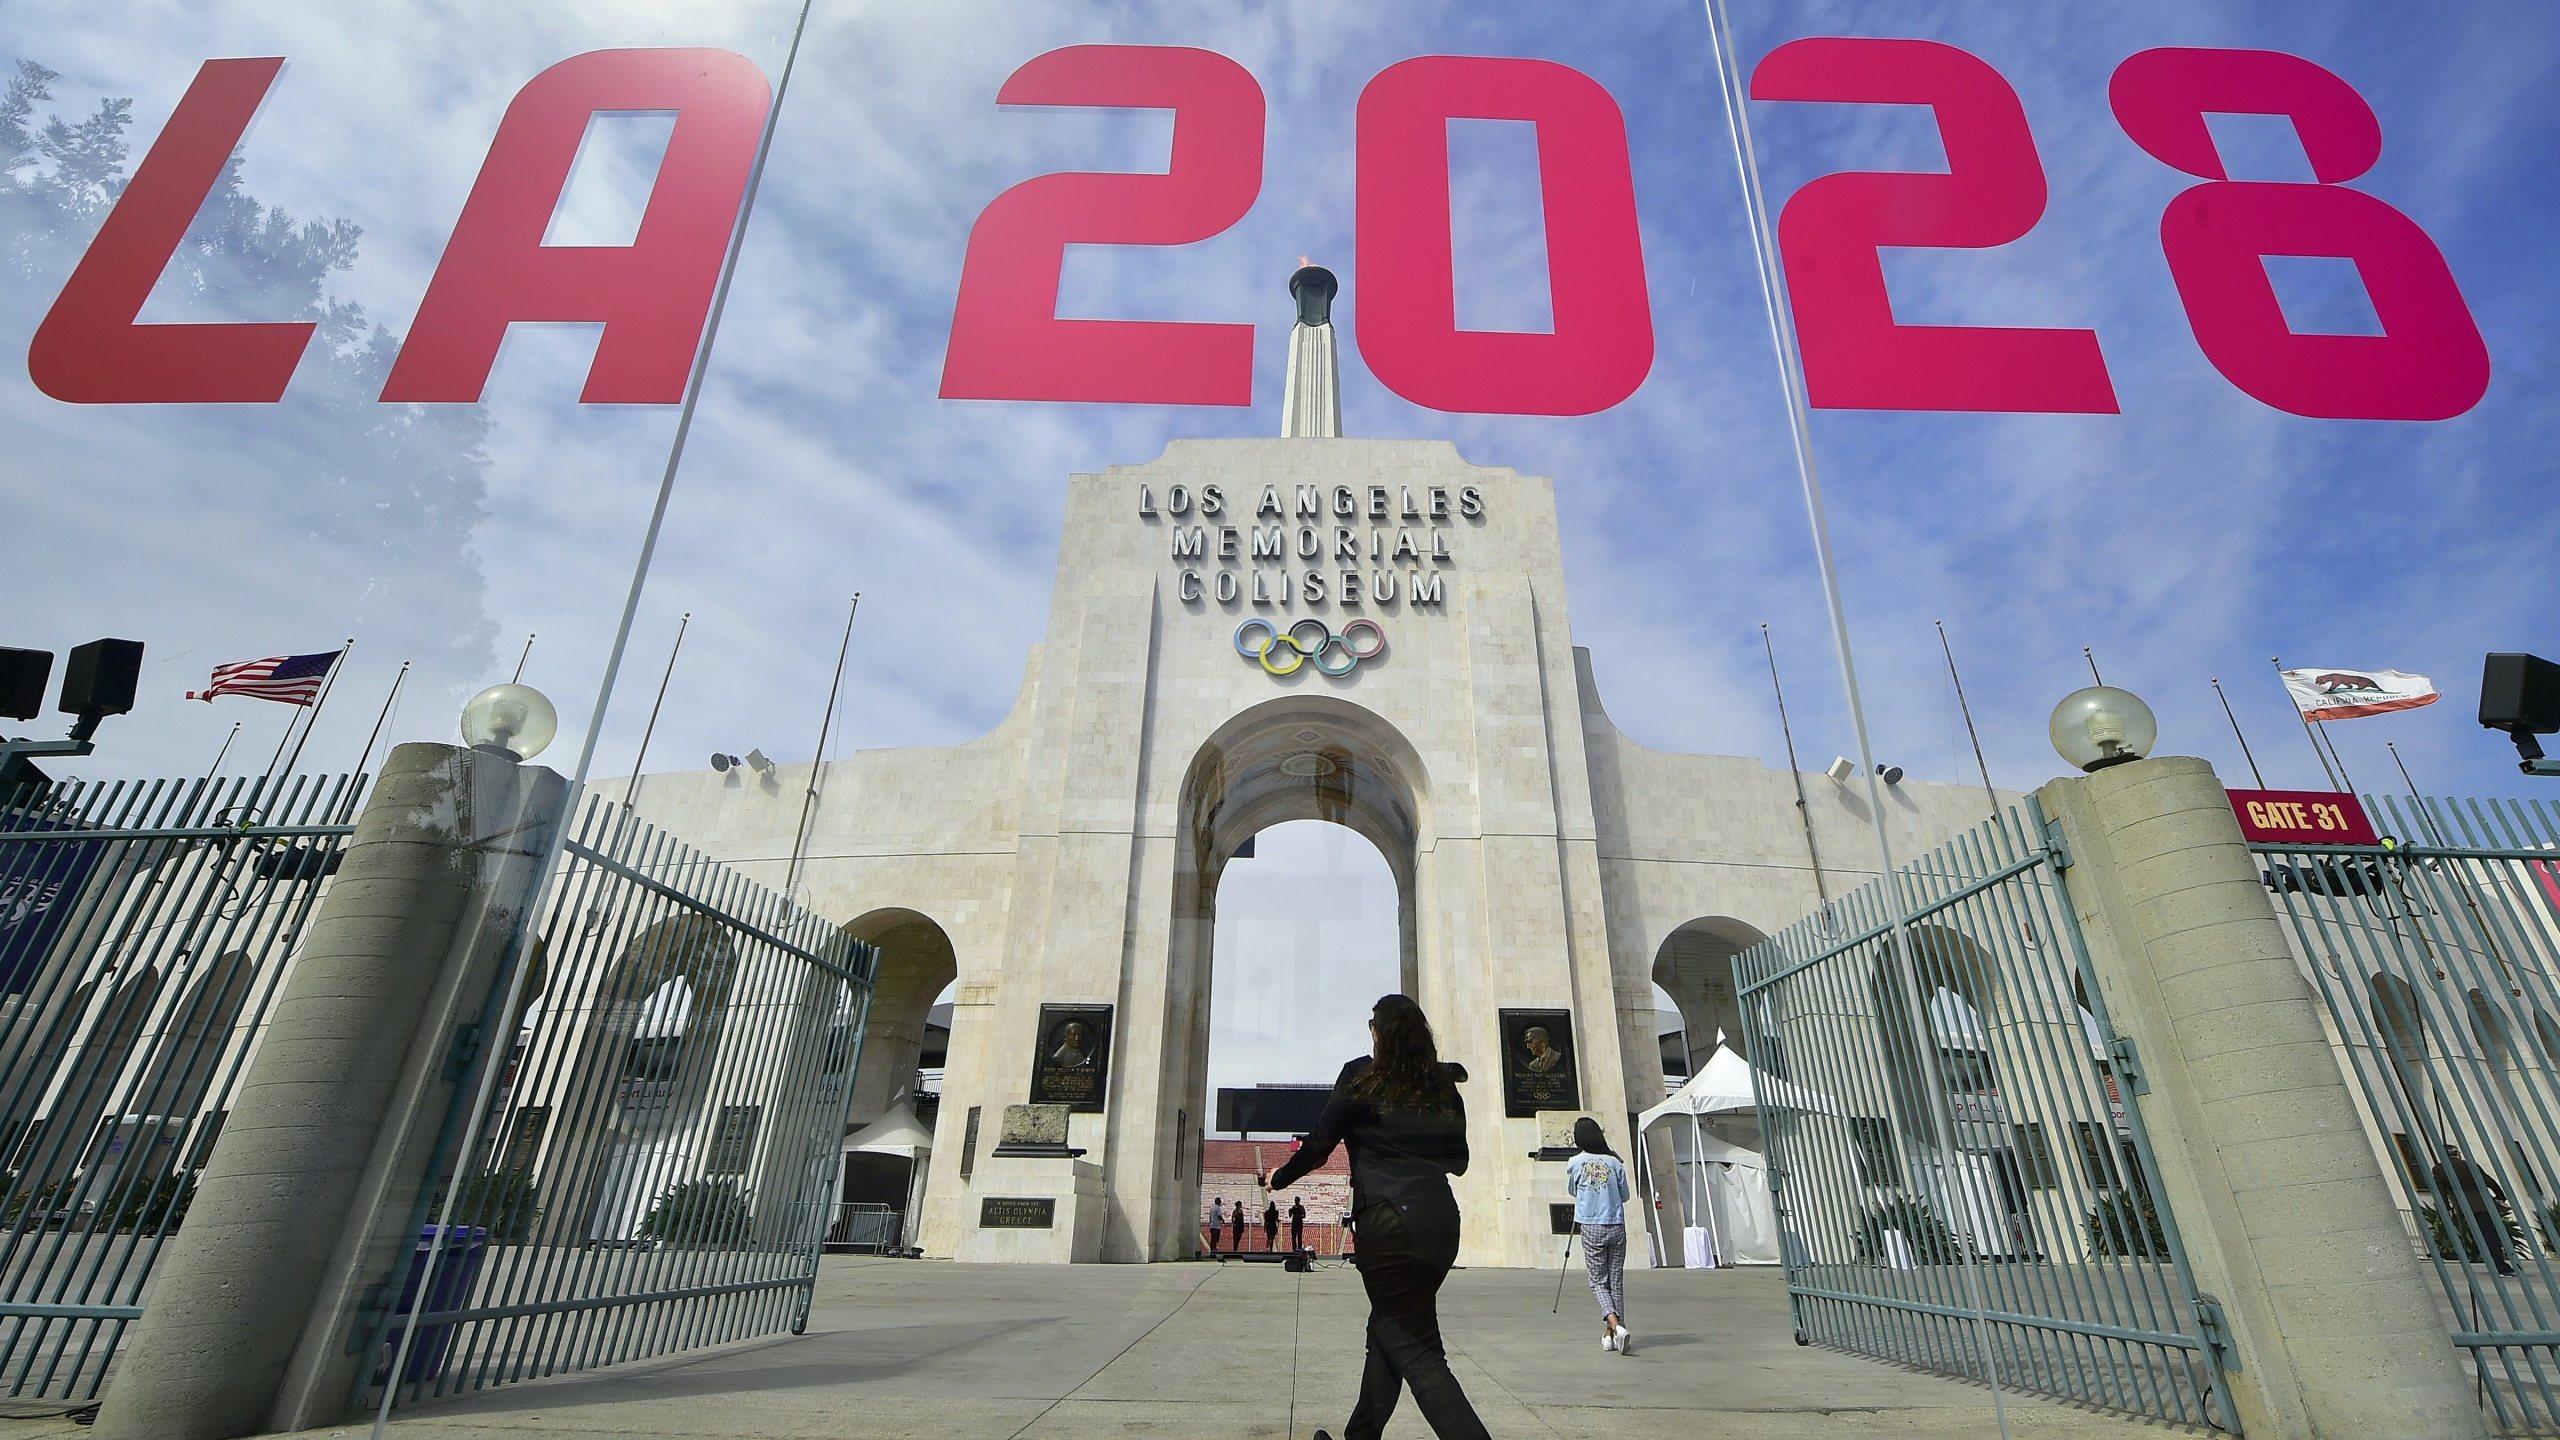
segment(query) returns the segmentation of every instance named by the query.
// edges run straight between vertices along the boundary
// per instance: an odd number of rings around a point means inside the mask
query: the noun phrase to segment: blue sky
[[[1556,478],[1575,623],[1618,724],[1648,745],[1780,757],[1757,625],[1771,625],[1808,764],[1851,748],[1701,11],[1694,3],[1554,5],[826,3],[804,55],[596,773],[627,770],[678,613],[695,615],[650,763],[687,767],[712,750],[811,754],[846,595],[866,594],[832,748],[949,743],[980,734],[1008,708],[1044,621],[1066,472],[1152,458],[1170,437],[1274,433],[1288,310],[1281,282],[1302,252],[1341,272],[1348,433],[1452,438],[1469,458]],[[2430,792],[2536,794],[2471,714],[2484,650],[2560,651],[2554,347],[2560,310],[2547,259],[2560,205],[2560,14],[2541,4],[1734,4],[1746,62],[1799,35],[1935,37],[1985,58],[2021,93],[2051,187],[2045,219],[1997,251],[1892,252],[1886,269],[1902,320],[2095,328],[2123,407],[2114,417],[1816,413],[1814,427],[1879,758],[1956,782],[1973,770],[1929,621],[1948,623],[1996,781],[2023,788],[2059,771],[2042,729],[2052,701],[2085,681],[2080,646],[2161,713],[2162,744],[2246,776],[2207,681],[2220,674],[2273,786],[2322,783],[2266,661],[2424,671],[2446,689],[2432,710],[2338,727],[2357,782],[2384,789],[2393,739]],[[62,648],[104,632],[151,643],[144,709],[112,724],[87,777],[198,771],[237,718],[247,723],[230,768],[262,765],[285,717],[249,702],[181,703],[214,662],[360,640],[309,761],[351,764],[400,658],[419,659],[393,738],[450,738],[450,714],[540,632],[527,675],[562,704],[564,765],[588,713],[673,419],[667,409],[577,406],[592,330],[519,326],[497,370],[467,544],[417,557],[398,503],[320,536],[296,512],[345,416],[309,402],[215,413],[62,407],[0,368],[13,535],[0,581],[1,643]],[[1389,63],[1423,53],[1539,56],[1579,67],[1615,94],[1628,121],[1659,354],[1642,390],[1609,412],[1574,419],[1440,415],[1394,397],[1360,365],[1351,127],[1359,89]],[[2345,77],[2380,115],[2384,156],[2357,184],[2412,216],[2441,246],[2489,343],[2494,379],[2477,409],[2434,425],[2303,420],[2266,408],[2217,376],[2188,332],[2157,239],[2161,208],[2191,181],[2136,149],[2107,111],[2106,79],[2126,55],[2158,45],[2265,47],[2304,55]],[[76,119],[104,96],[133,96],[137,150],[207,56],[282,53],[290,63],[245,144],[247,189],[296,215],[353,219],[366,235],[332,293],[403,333],[508,97],[543,66],[598,45],[719,44],[778,72],[792,6],[388,4],[234,7],[15,0],[0,11],[0,55],[58,69],[54,108]],[[934,391],[969,223],[1007,185],[1055,169],[1160,168],[1170,132],[1160,112],[999,111],[992,96],[1022,61],[1080,42],[1202,45],[1244,63],[1268,97],[1266,181],[1245,221],[1192,247],[1071,251],[1060,313],[1255,323],[1258,384],[1249,410],[941,402]],[[1516,126],[1460,125],[1453,177],[1464,323],[1534,328],[1545,278],[1531,151]],[[1903,107],[1757,105],[1753,123],[1773,199],[1828,171],[1942,166],[1929,116]],[[599,124],[554,240],[627,236],[665,126]],[[2231,121],[2214,132],[2242,178],[2299,179],[2302,153],[2282,122]],[[2353,326],[2361,300],[2334,268],[2279,276],[2297,324]],[[62,246],[0,308],[16,355],[78,252]],[[262,296],[164,294],[145,319],[271,319]],[[381,567],[361,596],[296,585],[323,563]]]

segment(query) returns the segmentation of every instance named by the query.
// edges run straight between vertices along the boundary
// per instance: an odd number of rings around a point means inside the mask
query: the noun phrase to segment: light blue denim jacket
[[[1624,1205],[1630,1194],[1625,1168],[1616,1157],[1603,1154],[1579,1153],[1567,1162],[1566,1181],[1568,1192],[1575,1200],[1575,1222],[1586,1225],[1623,1225]]]

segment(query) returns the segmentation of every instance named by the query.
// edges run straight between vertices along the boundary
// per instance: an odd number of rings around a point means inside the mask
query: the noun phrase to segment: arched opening
[[[1691,1062],[1686,1018],[1675,996],[1657,981],[1650,986],[1655,1002],[1655,1038],[1665,1082],[1665,1094],[1674,1091],[1694,1073]]]
[[[540,1148],[547,1167],[565,1167],[577,1173],[539,1175],[541,1190],[563,1196],[549,1223],[566,1239],[616,1241],[638,1235],[656,1198],[686,1177],[698,1146],[739,963],[735,947],[718,920],[690,913],[659,921],[632,938],[617,954],[582,1017],[574,997],[545,994],[526,1010],[522,1026],[576,1035],[577,1059],[565,1086],[545,1103],[541,1126],[513,1123],[502,1164],[524,1164]]]
[[[1654,985],[1674,1003],[1682,1023],[1681,1074],[1693,1074],[1703,1068],[1720,1043],[1741,1052],[1746,1048],[1733,971],[1733,958],[1766,938],[1757,929],[1731,917],[1715,916],[1692,919],[1673,930],[1658,946],[1651,974]],[[1666,1053],[1666,1074],[1671,1060]]]
[[[2089,1117],[2029,1115],[2007,1081],[2011,1070],[2034,1059],[1998,1053],[2001,1029],[2033,1022],[2065,1023],[2060,1015],[2037,1015],[2035,998],[2013,1009],[1991,956],[1973,938],[1945,925],[1922,923],[1903,928],[1918,995],[1918,1025],[1901,964],[1889,939],[1876,942],[1868,987],[1882,1052],[1877,1063],[1909,1164],[1904,1180],[1926,1204],[1986,1254],[2037,1253],[2041,1248],[2026,1165],[2019,1157],[2013,1120],[2076,1124],[2091,1185],[2104,1189],[2139,1187],[2111,1128]],[[2063,1055],[2078,1053],[2086,1038],[2076,1005],[2066,1025]],[[2030,1053],[2039,1047],[2011,1032]]]
[[[1401,987],[1399,894],[1395,874],[1376,847],[1346,827],[1321,821],[1288,821],[1263,829],[1224,868],[1212,899],[1215,929],[1206,1084],[1178,1122],[1199,1134],[1200,1185],[1209,1197],[1232,1206],[1249,1198],[1251,1241],[1261,1244],[1264,1195],[1257,1180],[1289,1153],[1287,1135],[1307,1125],[1292,1115],[1313,1110],[1347,1059],[1367,1052],[1366,1018],[1375,997]],[[1347,1207],[1347,1186],[1327,1172],[1270,1201],[1284,1211],[1303,1205],[1306,1242],[1324,1254],[1338,1249],[1338,1219]],[[1220,1091],[1238,1091],[1242,1106],[1220,1107]]]
[[[1366,1008],[1390,987],[1415,995],[1445,1028],[1454,997],[1425,994],[1419,973],[1417,885],[1432,847],[1419,752],[1374,713],[1329,695],[1303,694],[1275,700],[1237,715],[1202,744],[1183,777],[1172,904],[1163,1088],[1157,1097],[1156,1210],[1144,1236],[1127,1236],[1133,1257],[1177,1258],[1201,1249],[1209,1199],[1203,1192],[1204,1137],[1218,1127],[1210,1060],[1221,989],[1296,988],[1306,1006],[1250,1022],[1267,1033],[1221,1049],[1222,1071],[1232,1048],[1238,1076],[1285,1063],[1289,1073],[1259,1078],[1328,1086],[1342,1062],[1365,1051]],[[1241,966],[1221,957],[1221,908],[1231,902],[1277,951],[1258,951],[1242,939]],[[1311,955],[1339,955],[1342,971],[1333,993],[1319,994],[1301,965],[1284,975],[1271,968]],[[1339,917],[1325,887],[1360,876],[1360,920]],[[1366,854],[1345,837],[1275,828],[1301,821],[1326,821],[1367,841]],[[1339,1219],[1318,1190],[1306,1202],[1310,1224]],[[1287,1143],[1276,1129],[1266,1161],[1277,1165]],[[1267,863],[1256,838],[1269,832],[1274,848]],[[1257,1186],[1247,1198],[1257,1213],[1265,1201]]]
[[[888,907],[866,913],[843,927],[848,935],[879,947],[878,972],[856,1050],[849,1005],[830,1034],[830,1056],[843,1051],[854,1066],[853,1092],[846,1112],[846,1146],[834,1184],[838,1212],[829,1237],[838,1244],[917,1244],[936,1149],[965,1139],[940,1127],[940,1074],[949,1046],[958,976],[957,958],[948,933],[939,923],[912,908]]]

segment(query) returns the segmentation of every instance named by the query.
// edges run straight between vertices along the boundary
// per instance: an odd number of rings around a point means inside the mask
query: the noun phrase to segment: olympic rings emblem
[[[1382,627],[1373,619],[1355,617],[1336,635],[1322,618],[1304,617],[1283,630],[1269,619],[1249,617],[1238,625],[1234,638],[1235,649],[1245,658],[1256,661],[1272,676],[1287,676],[1311,660],[1319,673],[1337,677],[1351,673],[1361,661],[1378,658],[1388,647]],[[1371,643],[1364,649],[1355,644],[1354,637],[1365,633]],[[1249,640],[1249,634],[1259,629],[1259,638]]]

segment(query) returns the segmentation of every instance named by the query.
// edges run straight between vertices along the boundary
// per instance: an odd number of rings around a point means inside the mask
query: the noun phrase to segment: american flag
[[[334,651],[300,655],[277,656],[216,666],[207,690],[186,692],[187,699],[209,701],[224,695],[239,695],[301,706],[313,704],[329,672],[342,653]]]

